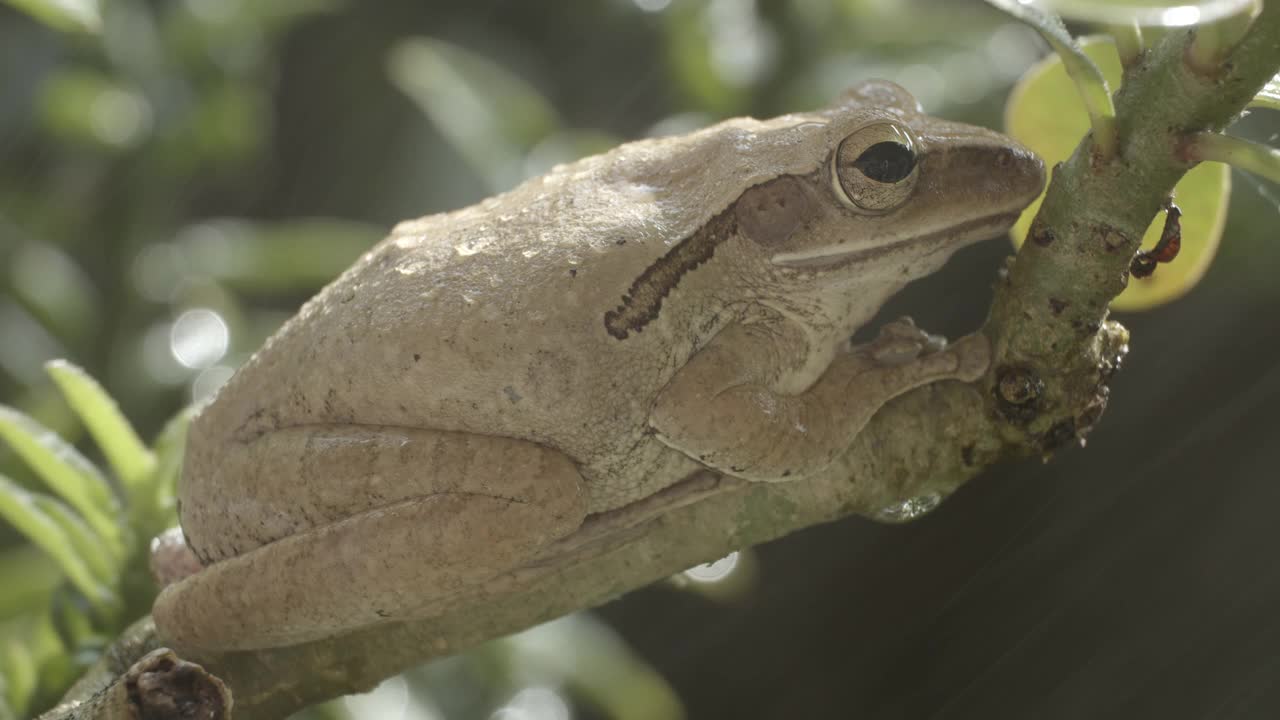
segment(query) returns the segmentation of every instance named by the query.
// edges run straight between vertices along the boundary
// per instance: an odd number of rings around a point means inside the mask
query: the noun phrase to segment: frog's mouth
[[[938,251],[951,251],[980,240],[991,238],[1008,231],[1020,215],[1022,210],[1018,210],[980,217],[937,231],[871,247],[851,247],[847,245],[828,246],[774,255],[770,260],[773,264],[785,267],[806,269],[842,267],[851,264],[878,264],[908,251],[915,254],[928,255]]]

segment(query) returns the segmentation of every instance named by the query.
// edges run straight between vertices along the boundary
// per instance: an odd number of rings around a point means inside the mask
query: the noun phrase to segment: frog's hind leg
[[[242,481],[243,502],[253,502],[252,486],[269,495],[278,486],[253,470],[290,471],[288,457],[328,467],[315,479],[319,496],[343,488],[356,498],[349,511],[325,511],[316,497],[293,505],[302,507],[282,522],[303,527],[252,549],[216,561],[199,572],[163,590],[152,612],[162,636],[180,650],[233,651],[298,644],[384,621],[429,616],[443,601],[529,559],[539,548],[578,529],[587,509],[581,478],[572,461],[558,451],[522,440],[399,428],[352,426],[309,427],[278,431],[255,463],[253,447],[225,468],[238,477],[247,473],[256,476]],[[383,504],[361,509],[361,495],[368,485],[397,489]],[[214,539],[189,538],[197,552],[218,546]],[[298,482],[311,489],[304,467],[291,468]],[[431,468],[463,473],[446,478],[438,476]],[[279,498],[264,498],[273,509]]]

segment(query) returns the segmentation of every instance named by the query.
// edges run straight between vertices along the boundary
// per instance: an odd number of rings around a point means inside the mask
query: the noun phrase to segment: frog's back
[[[561,449],[580,465],[589,480],[619,472],[646,473],[662,447],[647,432],[647,413],[654,395],[715,330],[689,301],[706,274],[681,281],[666,300],[680,309],[652,318],[641,332],[611,332],[604,321],[644,272],[735,200],[743,185],[778,173],[777,162],[795,163],[798,172],[810,161],[789,154],[786,134],[799,120],[780,118],[767,123],[738,119],[683,138],[635,143],[571,164],[466,209],[405,222],[312,300],[243,367],[199,418],[193,434],[243,442],[281,428],[313,424],[387,425],[479,433],[527,439]],[[777,132],[775,162],[741,163],[734,150],[749,141],[759,146],[764,132]]]
[[[670,357],[679,323],[661,323],[621,340],[607,331],[604,314],[618,305],[637,273],[669,250],[658,218],[643,211],[655,205],[644,197],[608,199],[638,210],[620,215],[599,210],[603,192],[651,192],[635,186],[596,187],[589,199],[574,194],[551,179],[538,179],[510,193],[462,210],[404,223],[307,304],[236,375],[201,416],[195,432],[226,432],[240,443],[282,428],[316,424],[358,424],[416,427],[529,439],[564,451],[590,475],[610,474],[622,456],[644,445],[649,456],[660,448],[645,433],[649,401],[684,359]]]

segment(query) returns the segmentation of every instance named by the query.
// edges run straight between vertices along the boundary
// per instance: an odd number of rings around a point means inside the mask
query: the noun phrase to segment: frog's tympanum
[[[314,298],[241,368],[192,423],[179,497],[184,540],[204,568],[163,590],[153,612],[163,636],[178,647],[214,651],[278,647],[327,637],[384,621],[430,616],[432,608],[522,564],[579,531],[587,517],[641,503],[707,469],[741,481],[798,482],[823,474],[884,402],[912,388],[943,379],[974,381],[988,368],[988,344],[979,334],[939,350],[907,322],[892,323],[871,344],[851,346],[850,337],[905,283],[937,271],[957,248],[1005,232],[1043,185],[1043,166],[1031,153],[996,132],[928,117],[904,90],[885,81],[860,84],[829,109],[760,120],[739,117],[683,136],[638,141],[567,165],[465,209],[405,222]]]

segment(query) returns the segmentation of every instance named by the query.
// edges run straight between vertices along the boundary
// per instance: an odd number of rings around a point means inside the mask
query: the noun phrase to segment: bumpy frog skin
[[[750,481],[800,481],[821,474],[884,402],[914,387],[942,379],[976,380],[988,367],[987,343],[978,335],[930,353],[923,333],[904,323],[892,324],[870,345],[851,347],[849,337],[907,282],[937,271],[958,247],[1004,232],[1043,186],[1043,166],[1032,154],[996,132],[927,117],[904,89],[873,81],[852,89],[832,108],[762,120],[736,118],[684,136],[639,141],[561,167],[474,206],[403,223],[299,311],[228,383],[192,424],[179,494],[181,529],[202,570],[164,589],[153,612],[163,636],[179,648],[216,651],[284,646],[327,637],[383,621],[429,616],[433,607],[527,561],[550,543],[572,538],[587,516],[637,505],[662,511],[659,493],[706,469]]]

